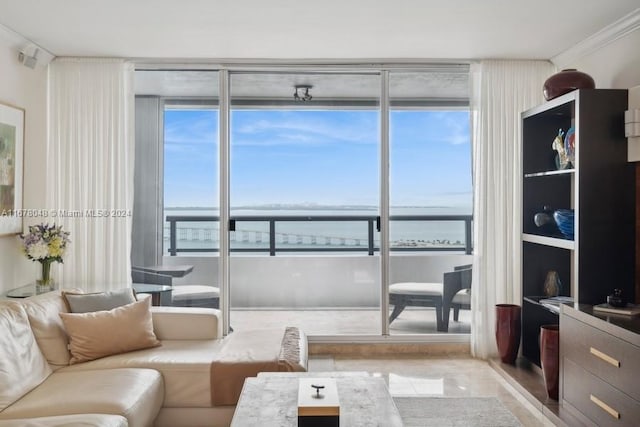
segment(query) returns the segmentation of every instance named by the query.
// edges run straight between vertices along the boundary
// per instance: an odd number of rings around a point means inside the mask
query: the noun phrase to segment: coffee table
[[[261,373],[256,377],[246,379],[230,427],[297,427],[298,378],[306,376],[317,378],[328,377],[336,379],[340,403],[340,425],[354,427],[403,427],[400,415],[389,393],[383,378],[372,376],[365,372],[308,372],[304,373]]]

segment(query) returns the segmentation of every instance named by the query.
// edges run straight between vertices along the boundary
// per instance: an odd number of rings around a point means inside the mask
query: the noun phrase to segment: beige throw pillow
[[[72,356],[70,364],[93,360],[110,355],[124,353],[130,351],[159,346],[160,342],[154,334],[149,301],[142,300],[106,311],[101,311],[86,313],[59,313],[70,339],[69,348]]]

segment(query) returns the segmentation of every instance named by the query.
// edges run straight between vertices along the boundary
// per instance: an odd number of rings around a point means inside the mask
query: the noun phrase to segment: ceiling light
[[[26,51],[20,51],[18,55],[18,58],[20,62],[24,65],[29,68],[34,69],[38,62],[38,56],[39,50],[37,47],[31,56],[24,52]]]
[[[310,85],[296,85],[294,95],[293,93],[294,100],[299,101],[309,101],[313,98],[309,92],[309,90],[314,86]]]

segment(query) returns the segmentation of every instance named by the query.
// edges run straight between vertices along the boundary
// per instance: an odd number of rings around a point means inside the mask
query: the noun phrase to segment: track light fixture
[[[34,69],[38,62],[38,57],[39,49],[37,48],[36,47],[32,55],[25,53],[25,51],[20,51],[18,55],[18,58],[21,63],[25,66],[29,68]]]
[[[308,101],[312,100],[312,96],[309,92],[309,90],[314,86],[310,85],[295,85],[295,91],[293,95],[295,101]]]

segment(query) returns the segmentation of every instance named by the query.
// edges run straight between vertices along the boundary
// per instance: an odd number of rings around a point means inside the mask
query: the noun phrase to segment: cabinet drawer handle
[[[598,350],[593,347],[590,347],[590,353],[608,363],[616,367],[620,367],[620,363],[619,361],[604,353]]]
[[[613,417],[617,419],[620,419],[620,414],[615,410],[605,403],[593,395],[590,395],[590,400],[594,403]]]

